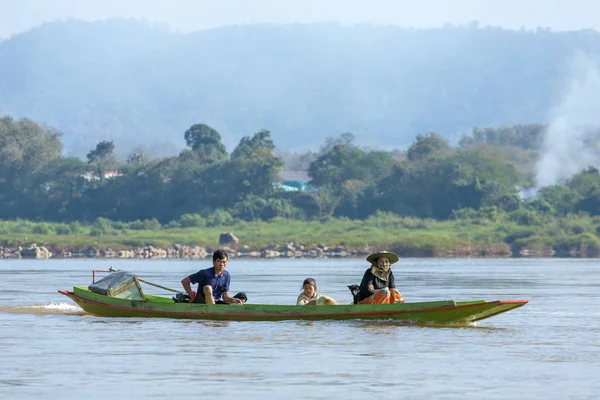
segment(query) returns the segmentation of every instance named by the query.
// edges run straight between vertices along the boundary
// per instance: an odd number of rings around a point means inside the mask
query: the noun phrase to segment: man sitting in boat
[[[222,250],[216,250],[213,254],[213,267],[201,270],[183,279],[181,282],[186,292],[190,297],[190,303],[211,304],[244,304],[243,299],[229,296],[230,276],[229,272],[225,270],[228,259],[227,253]],[[191,288],[191,284],[198,284],[198,289],[195,296]]]
[[[365,272],[361,282],[358,297],[358,304],[382,304],[405,303],[404,299],[396,288],[394,276],[390,266],[398,261],[398,256],[392,252],[382,251],[368,255],[367,260],[371,265]]]

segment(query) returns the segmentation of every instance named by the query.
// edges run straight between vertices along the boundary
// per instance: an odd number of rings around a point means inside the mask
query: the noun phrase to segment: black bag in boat
[[[233,298],[236,298],[242,300],[244,303],[247,302],[247,297],[245,293],[244,292],[240,292],[233,296]]]
[[[185,293],[179,292],[173,297],[172,298],[175,303],[188,303],[190,299],[190,296]]]

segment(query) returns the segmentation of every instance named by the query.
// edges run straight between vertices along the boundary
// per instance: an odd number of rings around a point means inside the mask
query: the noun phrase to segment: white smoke
[[[563,101],[553,111],[551,121],[545,134],[543,144],[541,157],[536,168],[536,178],[538,187],[550,185],[563,182],[570,177],[591,165],[598,167],[600,163],[600,110],[600,65],[598,61],[579,53],[573,59],[570,66],[571,72]]]

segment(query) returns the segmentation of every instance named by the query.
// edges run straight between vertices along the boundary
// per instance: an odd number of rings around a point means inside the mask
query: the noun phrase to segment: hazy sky
[[[71,18],[87,20],[96,20],[114,17],[131,17],[164,23],[173,29],[184,32],[226,25],[266,22],[274,23],[334,21],[345,24],[362,23],[390,24],[408,27],[439,27],[446,23],[461,24],[478,21],[483,25],[500,26],[513,29],[547,27],[557,30],[600,29],[600,1],[593,0],[345,0],[0,0],[0,38],[28,30],[45,22]]]

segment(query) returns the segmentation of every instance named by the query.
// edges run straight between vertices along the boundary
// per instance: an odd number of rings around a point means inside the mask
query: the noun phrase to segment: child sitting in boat
[[[303,292],[301,292],[297,299],[297,305],[339,305],[336,301],[328,296],[322,295],[317,292],[317,286],[316,281],[312,278],[306,278],[303,283]]]

